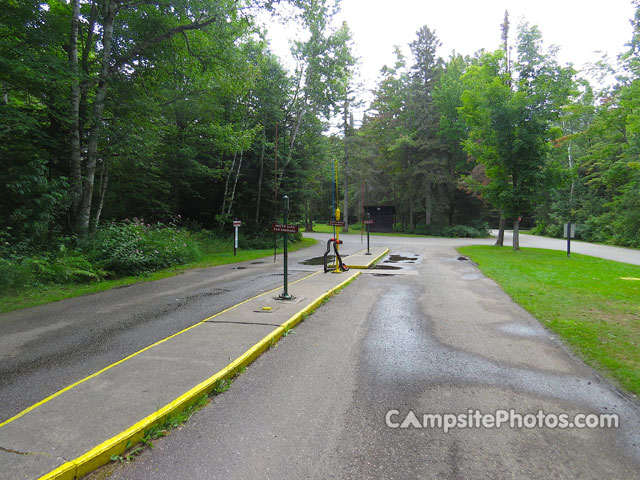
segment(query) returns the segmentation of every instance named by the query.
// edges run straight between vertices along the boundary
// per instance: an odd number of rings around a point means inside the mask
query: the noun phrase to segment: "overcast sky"
[[[417,30],[425,25],[435,32],[442,44],[437,54],[446,60],[453,50],[463,55],[472,54],[482,48],[492,52],[500,46],[500,28],[505,10],[509,11],[512,37],[521,18],[539,26],[546,46],[553,44],[560,47],[559,60],[564,63],[572,62],[579,70],[588,62],[593,62],[601,58],[595,51],[607,52],[612,58],[625,49],[625,44],[630,41],[632,32],[630,20],[635,12],[631,0],[391,0],[342,0],[340,13],[337,18],[338,24],[346,20],[352,32],[356,53],[361,59],[360,72],[367,88],[374,88],[382,65],[394,63],[393,46],[398,45],[409,55],[408,44],[415,39]],[[275,28],[270,33],[273,51],[286,61],[289,39],[296,35],[295,29]]]

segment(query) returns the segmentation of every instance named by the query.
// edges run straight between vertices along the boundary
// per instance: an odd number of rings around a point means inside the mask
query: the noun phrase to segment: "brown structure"
[[[394,219],[396,211],[395,206],[364,206],[365,214],[370,214],[370,219],[374,222],[370,227],[370,232],[392,232],[393,230]]]

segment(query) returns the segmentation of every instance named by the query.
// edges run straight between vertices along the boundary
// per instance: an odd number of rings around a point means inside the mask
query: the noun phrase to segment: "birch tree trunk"
[[[103,206],[108,183],[108,164],[106,160],[103,160],[103,164],[101,174],[99,185],[100,188],[99,193],[99,200],[92,226],[92,231],[95,231],[99,223]]]
[[[82,195],[76,222],[76,230],[82,234],[88,232],[90,218],[96,167],[97,146],[102,125],[102,116],[104,108],[110,70],[111,52],[114,19],[117,11],[117,1],[109,0],[105,2],[105,13],[102,38],[103,52],[99,77],[93,108],[92,120],[87,151],[86,168],[82,186]]]
[[[223,202],[221,210],[221,214],[224,215],[227,204],[227,197],[230,179],[235,167],[235,164],[237,156],[237,150],[234,154],[231,166],[229,171],[227,177],[225,184],[225,189],[223,195]],[[222,218],[220,224],[220,230],[222,230],[226,219]]]
[[[240,155],[238,166],[231,196],[226,217],[229,218],[233,204],[235,196],[236,189],[239,176],[243,160],[243,150],[241,150]]]

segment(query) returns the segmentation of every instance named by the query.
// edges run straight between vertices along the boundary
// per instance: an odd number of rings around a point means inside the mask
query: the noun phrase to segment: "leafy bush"
[[[0,259],[0,292],[18,291],[26,287],[32,287],[47,284],[63,284],[84,282],[94,280],[99,280],[105,276],[105,272],[95,266],[79,252],[67,252],[63,246],[58,253],[50,253],[45,255],[29,257],[20,257],[16,256]]]
[[[403,226],[399,223],[394,224],[394,231],[406,233],[414,233],[420,235],[424,235],[444,237],[465,238],[482,238],[487,237],[489,228],[488,223],[484,222],[477,222],[471,225],[457,225],[453,226],[432,224],[427,226],[424,222],[420,222],[416,226],[414,230],[406,229],[404,231],[400,228]]]
[[[153,226],[137,219],[130,221],[108,224],[98,229],[91,239],[84,243],[82,247],[89,256],[90,260],[109,272],[118,275],[135,275],[175,265],[194,261],[201,257],[201,252],[197,244],[189,233],[174,226],[168,226],[159,223]]]
[[[480,238],[488,236],[487,229],[488,228],[480,229],[471,226],[459,225],[454,226],[447,226],[442,229],[442,236],[448,237],[463,238]]]
[[[543,235],[545,234],[546,224],[544,223],[537,223],[530,231],[529,233],[533,235]]]

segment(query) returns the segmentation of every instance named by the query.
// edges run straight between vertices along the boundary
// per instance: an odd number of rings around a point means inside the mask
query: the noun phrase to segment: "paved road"
[[[275,266],[269,258],[257,261],[193,271],[157,282],[137,285],[11,313],[0,315],[0,359],[0,422],[60,389],[163,338],[254,295],[275,287],[281,283],[281,258]],[[574,242],[573,251],[631,263],[640,264],[640,251]],[[300,270],[310,268],[295,262],[322,255],[327,235],[314,235],[323,242],[312,249],[295,252],[291,256],[293,280],[301,275]],[[564,249],[564,241],[526,235],[522,235],[521,245]],[[357,235],[348,235],[344,253],[353,253],[364,246]],[[492,244],[492,238],[457,242]],[[389,237],[385,242],[393,245],[403,241],[395,237]],[[381,237],[375,236],[372,241],[380,243]],[[508,232],[506,242],[511,241]]]
[[[453,247],[468,241],[375,237],[402,258],[385,266],[399,268],[364,274],[257,361],[231,387],[184,425],[128,466],[115,465],[99,474],[113,479],[400,478],[476,479],[533,478],[640,479],[640,410],[637,400],[626,397],[568,352],[564,346],[467,261],[460,260]],[[617,429],[482,428],[456,429],[446,434],[439,428],[391,428],[385,419],[391,410],[390,424],[401,423],[411,410],[421,422],[423,414],[465,414],[478,409],[485,413],[512,408],[521,415],[543,412],[569,415],[611,413],[619,415],[621,426]]]
[[[571,240],[571,252],[632,264],[640,265],[640,249],[633,249],[603,245]],[[566,239],[564,240],[525,234],[520,234],[520,247],[528,247],[541,248],[566,251],[567,244]],[[505,231],[505,235],[504,246],[512,245],[512,231]],[[497,236],[497,230],[493,230],[492,234]]]
[[[151,283],[145,283],[0,315],[0,423],[53,393],[145,347],[246,299],[282,284],[282,257],[280,254],[276,264],[269,258],[237,264],[190,271],[178,276]],[[325,245],[318,245],[312,248],[295,252],[290,255],[290,281],[302,276],[309,267],[297,264],[297,260],[305,260],[311,255],[319,255],[324,251]],[[346,249],[347,253],[352,253],[361,246],[354,244],[352,250]]]

